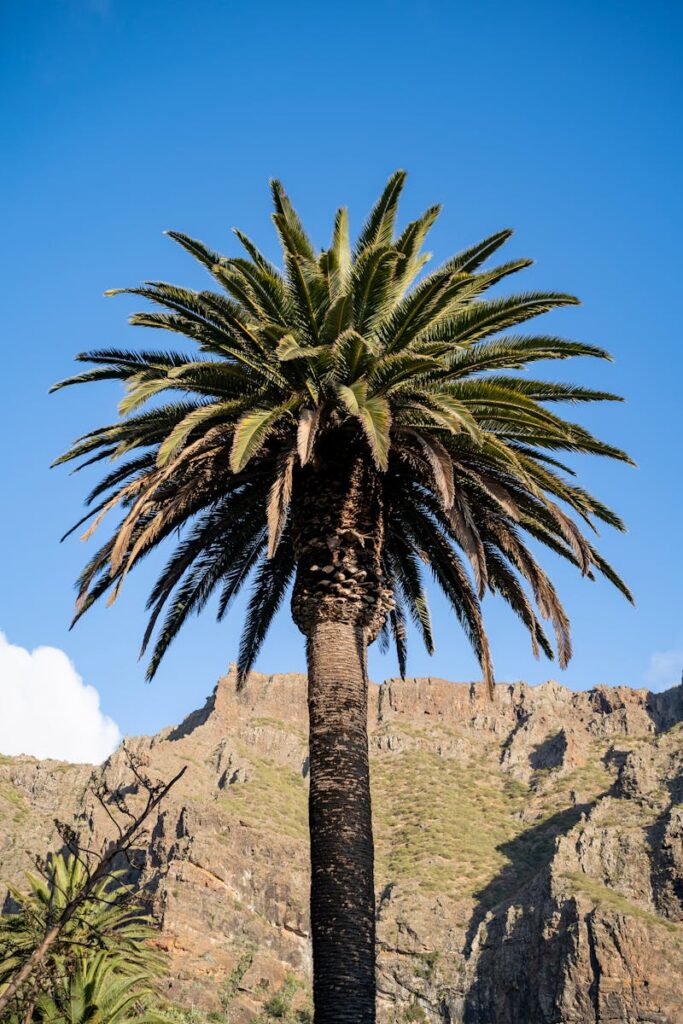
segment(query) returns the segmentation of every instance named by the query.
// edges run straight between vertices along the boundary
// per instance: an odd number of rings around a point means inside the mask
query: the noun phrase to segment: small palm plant
[[[76,357],[93,367],[55,386],[119,379],[126,387],[116,422],[84,434],[59,461],[116,462],[88,497],[89,537],[112,509],[121,508],[121,519],[79,577],[76,620],[104,594],[114,601],[129,571],[166,540],[182,534],[151,591],[143,653],[155,635],[148,671],[150,679],[186,619],[216,595],[219,620],[247,580],[253,581],[238,658],[238,685],[242,685],[289,587],[293,619],[305,637],[309,673],[311,894],[315,1022],[375,1020],[375,917],[367,736],[367,648],[374,641],[395,642],[401,673],[405,672],[407,620],[413,621],[431,653],[433,642],[424,578],[426,570],[444,593],[478,657],[485,685],[493,687],[493,667],[479,602],[487,591],[502,595],[527,628],[534,653],[554,654],[542,620],[550,622],[562,667],[572,655],[568,617],[531,548],[543,544],[590,578],[600,572],[628,596],[626,587],[576,522],[623,527],[618,517],[582,487],[560,460],[563,453],[588,453],[628,461],[627,455],[549,409],[552,404],[615,399],[612,394],[521,375],[534,362],[581,356],[609,358],[602,349],[556,337],[515,333],[521,323],[578,300],[567,294],[534,292],[490,298],[487,290],[530,265],[524,258],[482,269],[512,233],[502,230],[425,274],[424,240],[440,209],[434,207],[396,233],[397,205],[406,174],[395,173],[351,248],[346,210],[337,212],[330,246],[317,252],[281,185],[273,181],[274,221],[282,245],[284,270],[277,268],[238,230],[245,256],[225,258],[185,234],[169,234],[204,266],[215,282],[214,290],[196,291],[157,281],[126,290],[157,307],[133,314],[132,324],[179,335],[192,344],[192,351],[105,349]]]
[[[101,951],[97,955],[84,956],[78,961],[74,973],[55,984],[52,992],[40,994],[36,1002],[33,1019],[41,1024],[134,1024],[166,1024],[168,1018],[151,1008],[158,995],[150,984],[147,973],[130,974],[125,963]]]
[[[88,898],[69,919],[39,965],[23,1000],[33,1005],[32,991],[51,992],[58,980],[71,978],[86,953],[97,954],[131,984],[142,975],[147,978],[157,977],[163,972],[166,960],[151,944],[156,932],[140,903],[133,899],[122,871],[114,871],[98,883]],[[82,860],[72,854],[50,855],[43,876],[28,875],[30,891],[26,894],[10,886],[14,910],[0,918],[0,994],[31,954],[44,940],[65,909],[82,891],[88,876],[88,869]]]

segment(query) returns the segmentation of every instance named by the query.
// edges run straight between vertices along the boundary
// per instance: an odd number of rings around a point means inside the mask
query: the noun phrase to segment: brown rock
[[[552,681],[535,689],[522,683],[498,686],[492,703],[481,686],[424,678],[372,686],[369,727],[373,766],[373,805],[376,819],[380,1022],[394,1024],[421,1010],[427,1021],[460,1024],[683,1024],[683,700],[681,687],[662,695],[621,687],[574,693]],[[305,676],[253,674],[243,692],[236,694],[232,669],[203,707],[174,729],[128,742],[148,763],[148,772],[167,779],[185,762],[189,768],[162,810],[143,849],[142,885],[151,893],[173,963],[167,994],[176,1001],[218,1010],[221,986],[247,950],[253,958],[231,1012],[233,1024],[246,1024],[291,970],[305,979],[310,971],[306,799],[307,773]],[[82,798],[93,769],[25,758],[0,758],[0,883],[18,882],[35,855],[55,844],[52,817],[73,819],[98,841],[108,825],[95,801]],[[125,762],[120,750],[100,769],[112,786],[128,784]]]

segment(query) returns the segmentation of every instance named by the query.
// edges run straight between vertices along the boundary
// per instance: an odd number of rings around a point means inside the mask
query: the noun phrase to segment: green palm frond
[[[103,953],[87,954],[80,956],[73,973],[61,979],[53,979],[51,992],[38,995],[35,1006],[35,1019],[42,1024],[118,1024],[161,1024],[167,1019],[153,1007],[160,999],[147,974],[128,975],[120,970],[120,958]]]
[[[111,1007],[119,1006],[121,1015],[111,1019],[129,1020],[122,1012],[153,992],[154,981],[167,969],[166,957],[153,945],[157,932],[148,913],[135,898],[126,880],[126,871],[119,870],[101,880],[65,923],[40,964],[34,979],[34,988],[45,993],[38,1019],[53,1020],[57,1011],[67,1012],[77,987],[82,994],[87,982],[93,995],[102,994],[104,976],[113,983]],[[44,876],[28,874],[29,892],[10,888],[14,909],[0,918],[0,991],[42,942],[47,932],[62,916],[66,907],[81,894],[89,877],[87,865],[73,854],[59,854],[48,857]],[[75,978],[79,980],[76,988],[70,987]]]

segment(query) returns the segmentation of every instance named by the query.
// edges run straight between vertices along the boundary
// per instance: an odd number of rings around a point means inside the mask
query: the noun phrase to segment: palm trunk
[[[309,810],[311,842],[311,920],[312,928],[315,1024],[372,1024],[375,1020],[375,932],[374,865],[367,735],[367,681],[364,631],[352,623],[324,621],[316,624],[308,638],[307,648],[309,679],[308,697],[310,726],[310,787]]]
[[[291,604],[294,620],[306,637],[309,679],[310,759],[311,914],[315,1024],[373,1024],[375,1018],[375,920],[372,828],[368,760],[366,650],[385,618],[390,600],[382,575],[383,519],[381,489],[367,454],[347,439],[331,435],[318,463],[305,466],[299,479],[298,501],[293,510],[293,537],[297,559],[297,575]]]

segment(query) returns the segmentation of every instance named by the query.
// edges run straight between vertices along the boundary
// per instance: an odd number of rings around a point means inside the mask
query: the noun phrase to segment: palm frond
[[[266,559],[262,559],[255,573],[252,593],[245,614],[245,622],[241,638],[237,664],[237,683],[238,689],[242,687],[255,661],[273,619],[281,604],[294,572],[295,564],[294,554],[289,537],[285,533],[273,555]]]
[[[391,245],[393,238],[394,228],[398,207],[398,202],[407,176],[405,171],[399,170],[390,177],[379,199],[373,208],[359,235],[355,250],[357,259],[369,248],[379,248]]]

